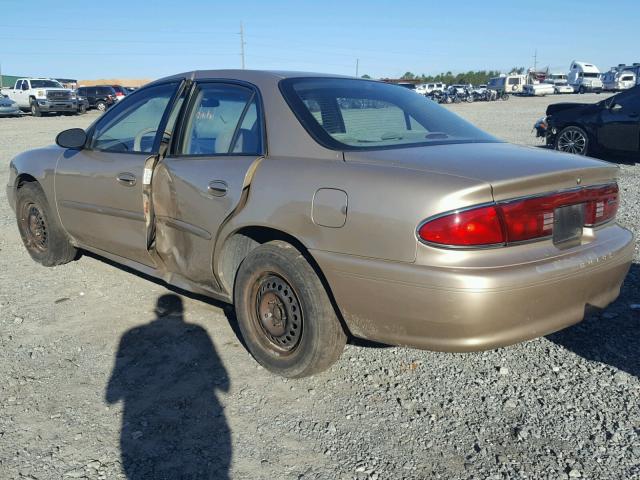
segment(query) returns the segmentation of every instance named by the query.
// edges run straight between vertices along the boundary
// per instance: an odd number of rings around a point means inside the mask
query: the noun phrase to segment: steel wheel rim
[[[48,245],[48,230],[44,214],[39,206],[33,203],[27,203],[22,207],[21,222],[27,248],[30,248],[40,252],[46,252]]]
[[[581,132],[576,129],[567,129],[561,133],[558,139],[558,150],[569,153],[580,154],[584,154],[586,149],[587,139]]]
[[[101,111],[105,111],[106,109],[106,105],[102,103],[99,103],[97,106],[98,110]]]
[[[280,354],[291,354],[298,346],[302,337],[303,323],[303,314],[296,292],[284,278],[274,273],[267,273],[259,278],[254,285],[252,297],[254,301],[252,315],[254,326],[259,334],[260,340],[263,345]]]

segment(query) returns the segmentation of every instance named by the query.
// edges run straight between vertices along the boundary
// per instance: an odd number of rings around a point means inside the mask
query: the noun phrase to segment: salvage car
[[[16,102],[9,98],[4,96],[5,95],[0,95],[0,116],[20,116],[22,113]]]
[[[118,102],[87,129],[69,129],[58,134],[57,145],[24,152],[11,161],[7,192],[25,247],[34,260],[46,266],[66,264],[86,250],[179,287],[234,304],[239,329],[250,352],[268,370],[287,377],[301,377],[325,370],[339,358],[349,335],[389,344],[445,351],[472,351],[490,349],[545,335],[582,320],[586,305],[604,307],[616,298],[633,256],[633,235],[615,221],[618,203],[617,168],[602,161],[503,143],[426,98],[396,85],[361,79],[306,73],[225,70],[188,72],[155,81]]]
[[[561,151],[581,155],[600,155],[609,153],[640,154],[640,86],[637,86],[594,104],[584,103],[561,103],[549,105],[546,111],[546,116],[538,120],[534,126],[538,137],[544,138],[547,145]]]

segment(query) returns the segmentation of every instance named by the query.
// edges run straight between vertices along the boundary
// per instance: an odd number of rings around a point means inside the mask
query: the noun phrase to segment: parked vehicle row
[[[1,90],[2,105],[0,109],[0,116],[15,115],[15,107],[20,112],[28,112],[37,117],[50,114],[81,114],[92,108],[103,112],[132,92],[121,85],[104,85],[80,87],[75,90],[63,87],[57,80],[42,78],[19,78],[13,88],[5,88]]]
[[[42,78],[20,78],[16,82],[13,88],[4,88],[0,90],[3,95],[13,100],[21,111],[30,111],[34,116],[38,117],[48,113],[59,113],[74,114],[78,113],[78,102],[75,92],[70,89],[64,88],[57,80]]]

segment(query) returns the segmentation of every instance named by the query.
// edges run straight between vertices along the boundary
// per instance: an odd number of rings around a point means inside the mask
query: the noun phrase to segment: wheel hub
[[[47,244],[47,229],[43,214],[38,207],[32,204],[28,208],[25,221],[28,245],[41,251],[46,250]]]
[[[259,284],[256,301],[256,314],[259,325],[270,344],[278,350],[291,351],[296,347],[300,339],[302,328],[302,316],[299,301],[291,286],[281,277],[274,275],[268,275]]]

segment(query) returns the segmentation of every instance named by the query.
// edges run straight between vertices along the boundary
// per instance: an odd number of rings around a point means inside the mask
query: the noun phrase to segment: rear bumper
[[[475,351],[500,347],[552,333],[582,320],[586,305],[604,308],[617,297],[631,262],[633,253],[633,236],[629,231],[617,225],[610,225],[598,231],[598,240],[575,248],[573,252],[556,257],[506,267],[486,268],[437,268],[368,259],[317,251],[311,251],[326,276],[342,314],[352,333],[356,336],[385,343],[442,351]]]

